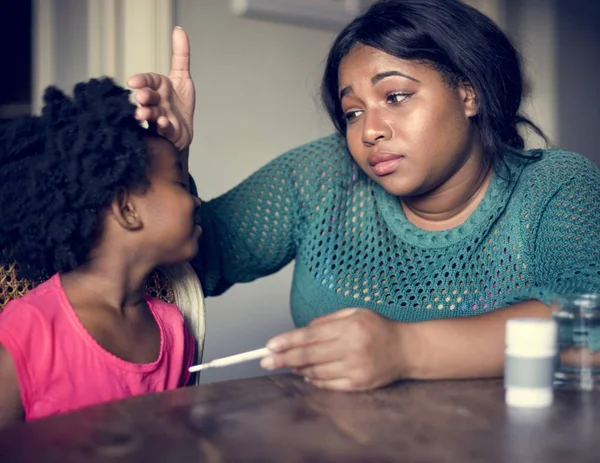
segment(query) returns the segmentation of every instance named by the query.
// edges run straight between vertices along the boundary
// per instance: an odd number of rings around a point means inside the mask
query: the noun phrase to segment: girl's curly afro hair
[[[0,262],[6,263],[18,262],[19,276],[40,282],[55,273],[70,270],[84,263],[95,245],[101,230],[101,214],[111,203],[120,189],[146,188],[148,184],[148,161],[145,137],[156,136],[156,131],[143,129],[134,117],[135,107],[129,100],[129,91],[114,84],[111,79],[103,78],[76,85],[73,97],[69,97],[53,86],[45,90],[43,115],[23,117],[1,127],[0,132]]]

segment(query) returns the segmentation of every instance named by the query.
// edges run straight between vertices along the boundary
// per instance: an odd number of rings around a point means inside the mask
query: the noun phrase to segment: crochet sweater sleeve
[[[344,169],[344,162],[337,162],[333,159],[345,154],[345,145],[340,137],[332,135],[291,150],[275,159],[254,173],[233,189],[221,196],[202,204],[201,211],[203,233],[200,242],[200,248],[197,256],[191,263],[198,273],[207,296],[217,296],[236,283],[249,282],[276,272],[294,259],[307,219],[306,212],[317,199],[315,193],[323,185],[338,177],[333,171],[339,172]]]
[[[537,172],[535,181],[530,184],[540,190],[551,189],[553,194],[540,196],[546,198],[542,201],[536,201],[536,191],[531,192],[531,225],[537,223],[537,229],[531,230],[534,234],[533,251],[538,278],[537,285],[540,292],[540,299],[548,303],[554,294],[565,294],[600,291],[600,170],[588,160],[573,153],[554,151],[551,157],[553,162]]]

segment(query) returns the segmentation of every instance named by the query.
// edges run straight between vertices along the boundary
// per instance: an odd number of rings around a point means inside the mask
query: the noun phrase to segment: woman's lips
[[[384,176],[393,173],[404,158],[404,156],[392,153],[379,152],[373,153],[368,156],[368,162],[372,170],[376,175],[380,176]]]

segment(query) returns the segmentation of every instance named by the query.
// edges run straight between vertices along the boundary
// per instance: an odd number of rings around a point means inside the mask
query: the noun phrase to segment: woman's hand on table
[[[160,134],[169,139],[181,152],[190,146],[193,138],[193,120],[195,105],[195,88],[190,73],[190,47],[187,35],[182,28],[175,28],[172,35],[172,47],[171,68],[168,77],[155,73],[146,73],[133,75],[127,81],[127,86],[135,90],[135,100],[140,106],[136,111],[136,118],[140,120],[152,121],[156,123]]]
[[[406,360],[403,346],[406,342],[401,330],[408,325],[389,320],[369,310],[354,308],[348,308],[313,320],[308,326],[285,333],[270,340],[267,345],[274,353],[261,361],[261,366],[266,369],[291,368],[313,385],[326,389],[350,391],[366,390],[383,386],[405,376]]]

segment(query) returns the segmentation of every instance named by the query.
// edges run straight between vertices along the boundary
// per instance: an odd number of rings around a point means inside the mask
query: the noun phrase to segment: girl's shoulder
[[[169,325],[173,325],[180,326],[183,322],[184,319],[181,311],[175,304],[167,302],[157,298],[149,297],[144,297],[155,318],[160,319],[163,323],[167,323]]]
[[[25,326],[26,320],[36,319],[38,323],[43,320],[50,320],[64,302],[61,293],[61,287],[58,275],[54,276],[28,291],[25,295],[16,299],[12,299],[0,313],[0,326],[4,326],[8,323],[16,323],[21,326]]]

